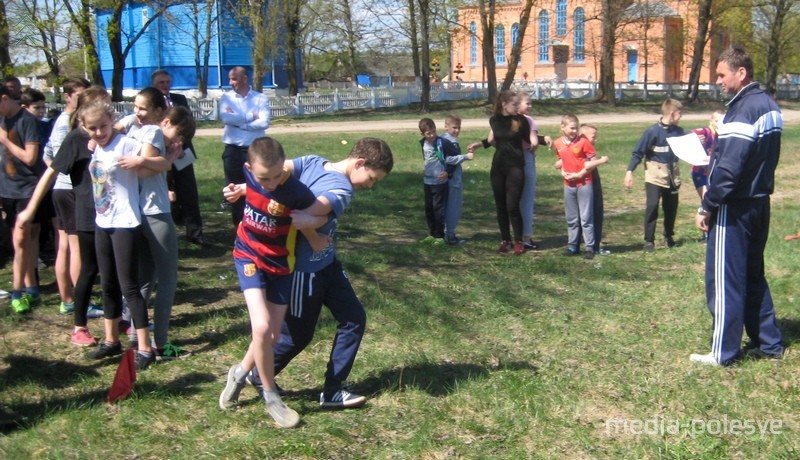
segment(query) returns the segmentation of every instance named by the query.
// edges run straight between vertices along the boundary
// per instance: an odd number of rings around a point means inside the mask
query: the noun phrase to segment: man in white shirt
[[[250,89],[247,73],[245,68],[238,66],[229,71],[229,83],[233,90],[224,93],[220,100],[219,109],[219,116],[224,125],[223,140],[225,148],[222,156],[225,174],[226,184],[240,184],[245,182],[245,177],[243,171],[249,145],[256,139],[264,136],[270,121],[269,99],[263,94]],[[243,217],[245,199],[231,205],[234,228],[237,228]]]

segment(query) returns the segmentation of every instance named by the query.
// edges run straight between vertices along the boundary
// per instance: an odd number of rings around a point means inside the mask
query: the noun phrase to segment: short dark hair
[[[418,126],[420,131],[424,134],[426,132],[432,130],[436,130],[436,126],[434,121],[430,118],[422,118],[419,122]]]
[[[393,167],[393,155],[391,149],[387,143],[381,139],[369,137],[365,137],[357,141],[349,154],[348,158],[364,158],[364,166],[376,171],[383,171],[388,175]]]
[[[282,146],[276,139],[266,136],[255,139],[248,148],[248,161],[251,165],[256,161],[266,166],[273,166],[284,163],[286,157]]]
[[[717,59],[717,63],[723,62],[727,64],[732,70],[736,70],[743,67],[746,71],[746,75],[749,79],[753,79],[753,63],[751,57],[742,47],[732,46],[721,53]]]
[[[45,95],[40,91],[36,89],[32,88],[26,88],[21,94],[20,101],[20,105],[28,107],[37,102],[47,101]]]
[[[179,106],[173,106],[166,111],[164,118],[169,120],[172,125],[176,126],[178,133],[185,142],[194,137],[196,130],[196,123],[190,110],[185,107]]]
[[[63,93],[67,95],[71,95],[75,92],[77,88],[81,88],[85,89],[90,88],[91,84],[87,79],[80,77],[73,77],[65,79],[62,85],[62,89]]]
[[[163,69],[157,69],[151,73],[151,78],[150,76],[151,83],[157,76],[164,75],[171,77],[171,75],[167,70]]]

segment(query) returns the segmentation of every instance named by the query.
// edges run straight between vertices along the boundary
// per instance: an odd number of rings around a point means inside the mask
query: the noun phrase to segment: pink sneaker
[[[79,329],[73,332],[71,336],[71,343],[80,346],[93,346],[97,344],[97,340],[93,337],[87,329]]]

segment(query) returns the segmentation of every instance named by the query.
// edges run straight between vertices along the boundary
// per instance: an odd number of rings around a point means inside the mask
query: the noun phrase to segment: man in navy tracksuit
[[[708,179],[708,186],[696,219],[697,228],[709,234],[706,258],[706,292],[708,307],[714,318],[711,354],[691,354],[691,361],[713,365],[728,365],[741,357],[742,327],[746,332],[752,348],[747,355],[780,358],[783,354],[782,335],[777,325],[773,303],[764,272],[764,251],[768,236],[770,217],[770,196],[774,187],[774,172],[779,159],[783,119],[777,104],[752,81],[753,71],[752,60],[743,49],[731,48],[722,53],[717,62],[717,84],[734,97],[728,104],[728,110],[718,130],[718,138]]]

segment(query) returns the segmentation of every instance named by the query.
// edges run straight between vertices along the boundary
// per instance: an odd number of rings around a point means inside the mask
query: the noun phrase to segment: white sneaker
[[[280,428],[292,428],[298,425],[300,421],[300,417],[298,413],[284,404],[277,392],[278,391],[268,391],[263,393],[268,413]]]
[[[697,363],[712,366],[720,366],[720,362],[719,364],[713,356],[711,352],[707,354],[690,354],[690,361]]]
[[[340,388],[330,392],[323,391],[320,395],[320,406],[325,409],[331,409],[354,408],[363,406],[368,399],[364,396],[352,393],[345,389]]]
[[[9,297],[10,295],[10,293],[4,290],[0,289],[0,299],[4,299]]]
[[[246,384],[243,380],[241,383],[236,381],[235,374],[238,364],[232,366],[227,373],[226,385],[219,397],[219,407],[223,410],[231,409],[237,406],[240,393]]]

